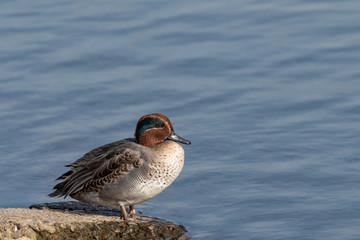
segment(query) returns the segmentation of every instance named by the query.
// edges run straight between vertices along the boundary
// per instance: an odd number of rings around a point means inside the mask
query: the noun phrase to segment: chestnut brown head
[[[172,140],[177,142],[186,144],[190,144],[190,141],[186,140],[187,139],[182,138],[175,134],[171,121],[163,114],[159,113],[155,113],[149,114],[143,116],[138,120],[135,132],[135,137],[138,143],[145,146],[154,146],[166,140]]]

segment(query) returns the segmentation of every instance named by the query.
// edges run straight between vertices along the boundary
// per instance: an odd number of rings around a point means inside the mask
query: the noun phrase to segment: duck
[[[70,197],[84,203],[112,207],[121,209],[121,218],[128,221],[129,218],[136,219],[136,213],[134,205],[147,201],[163,191],[179,176],[184,164],[184,150],[179,143],[188,145],[192,142],[181,137],[174,132],[173,126],[168,117],[161,113],[153,113],[142,116],[137,122],[134,137],[120,140],[98,147],[85,154],[79,159],[64,167],[72,167],[70,169],[55,180],[62,181],[54,186],[54,191],[47,196],[52,197]],[[127,213],[125,206],[129,206],[129,213]]]

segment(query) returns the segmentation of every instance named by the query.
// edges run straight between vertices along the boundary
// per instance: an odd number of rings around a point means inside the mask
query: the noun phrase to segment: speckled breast
[[[181,171],[183,167],[184,163],[184,151],[182,147],[178,143],[171,141],[167,141],[154,147],[155,158],[154,162],[150,164],[151,170],[150,176],[151,176],[152,185],[163,189],[170,185],[177,177]]]
[[[177,177],[181,171],[183,167],[184,163],[184,151],[182,147],[177,143],[172,141],[166,141],[152,148],[154,155],[154,160],[150,164],[150,170],[145,178],[139,183],[138,183],[135,191],[137,196],[133,201],[127,201],[127,205],[136,204],[147,200],[153,197],[161,192],[173,182]]]

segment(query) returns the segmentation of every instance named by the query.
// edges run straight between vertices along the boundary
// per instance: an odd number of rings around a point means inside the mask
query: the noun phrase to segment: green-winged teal
[[[143,202],[153,197],[161,192],[173,182],[179,174],[182,169],[184,161],[184,150],[177,142],[186,144],[190,144],[190,141],[180,137],[174,133],[172,124],[166,116],[160,113],[155,113],[142,116],[137,123],[135,134],[135,138],[129,138],[110,143],[92,150],[76,161],[65,167],[72,167],[72,169],[60,176],[57,180],[65,180],[54,187],[55,191],[48,195],[51,197],[69,196],[84,203],[116,207],[120,207],[123,219],[127,219],[127,214],[124,206],[130,206],[130,217],[135,218],[136,214],[133,205]]]

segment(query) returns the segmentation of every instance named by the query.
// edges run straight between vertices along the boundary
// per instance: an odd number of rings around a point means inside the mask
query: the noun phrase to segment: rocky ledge
[[[113,208],[89,205],[73,201],[68,202],[48,203],[34,205],[29,208],[0,208],[0,239],[19,239],[23,240],[28,239],[60,239],[134,239],[189,239],[183,236],[186,232],[185,227],[162,219],[152,217],[138,216],[136,220],[131,219],[126,221],[120,219],[121,213],[119,210]]]

